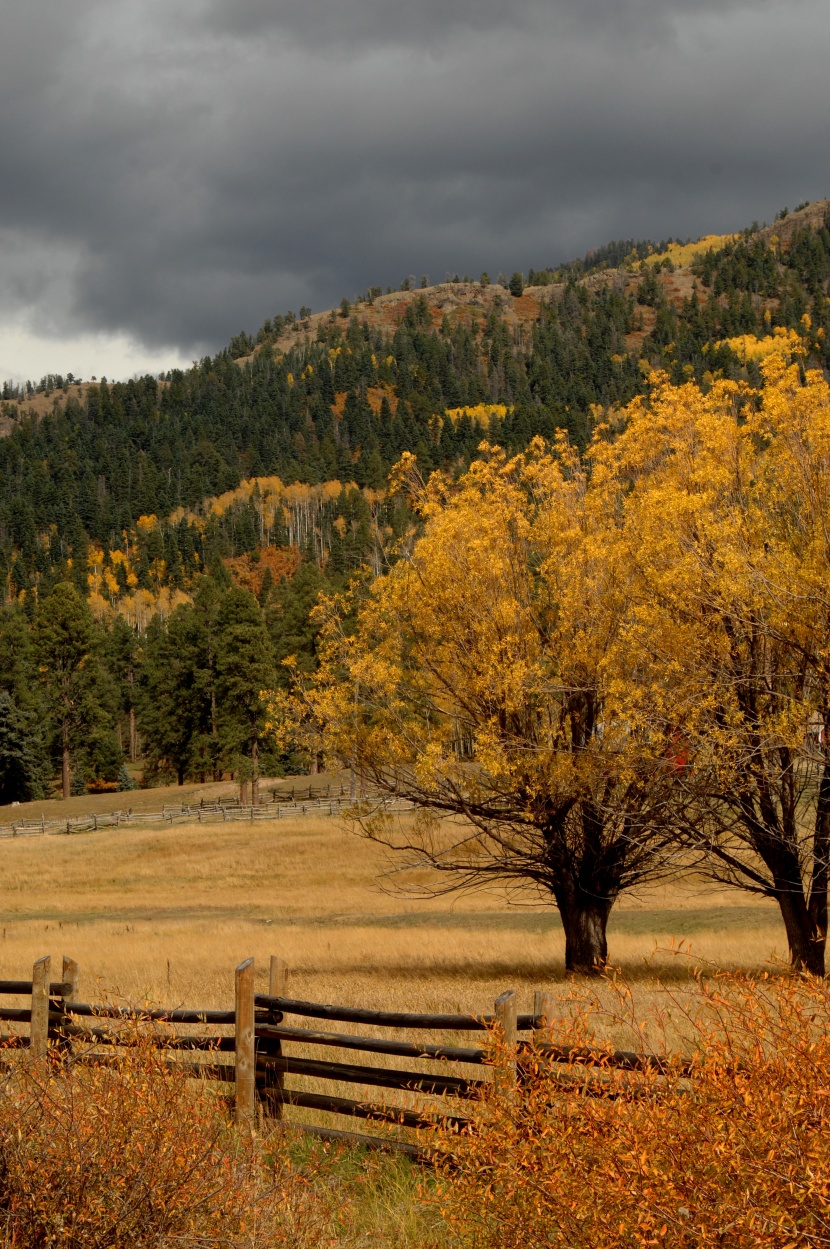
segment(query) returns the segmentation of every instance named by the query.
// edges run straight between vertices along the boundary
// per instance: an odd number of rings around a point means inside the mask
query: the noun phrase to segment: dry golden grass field
[[[81,964],[81,997],[92,1000],[104,993],[133,1001],[212,1006],[231,1005],[234,966],[249,954],[256,957],[261,988],[265,989],[269,955],[279,954],[291,968],[290,993],[318,1000],[422,1010],[488,1010],[495,996],[508,986],[519,990],[519,1010],[531,1010],[533,989],[564,989],[563,936],[555,910],[527,898],[527,906],[510,905],[499,890],[421,901],[384,890],[381,878],[389,862],[382,851],[349,831],[338,818],[309,815],[270,821],[132,827],[66,837],[51,836],[2,841],[3,901],[0,923],[0,976],[22,976],[37,956],[69,954]],[[612,915],[609,937],[611,959],[640,990],[650,996],[658,979],[676,986],[688,978],[690,962],[669,952],[672,941],[690,944],[693,957],[731,968],[756,968],[787,953],[776,907],[691,880],[620,902]],[[156,790],[108,797],[159,808],[169,794]]]
[[[383,889],[386,854],[351,831],[336,817],[305,815],[269,821],[135,826],[90,833],[1,840],[4,902],[0,916],[0,978],[24,978],[36,957],[51,953],[56,976],[64,952],[80,963],[80,998],[145,1004],[231,1007],[234,966],[252,954],[257,960],[258,988],[266,992],[269,956],[276,953],[290,965],[290,995],[359,1006],[405,1010],[490,1012],[494,998],[507,987],[518,990],[520,1012],[531,1011],[535,988],[558,994],[562,1014],[574,1009],[564,971],[564,936],[551,906],[515,906],[499,890],[420,901]],[[787,952],[777,909],[692,880],[619,903],[610,924],[610,954],[631,984],[635,1018],[667,1017],[669,1038],[684,1032],[684,1009],[696,996],[690,973],[696,958],[728,968],[759,968]],[[304,1165],[330,1206],[324,1243],[356,1249],[394,1245],[404,1249],[460,1245],[425,1200],[421,1180],[410,1167],[381,1155],[336,1161],[334,1171],[321,1171],[312,1153]],[[129,805],[158,811],[164,802],[194,800],[193,786],[184,791],[149,791],[48,805],[74,815]],[[344,1084],[324,1089],[338,1096],[416,1107],[418,1096]],[[606,1018],[597,1031],[628,1047],[632,1036],[622,1024]],[[614,1007],[613,988],[594,982],[575,991]],[[333,1059],[338,1051],[291,1042],[289,1050],[297,1056]],[[435,1071],[444,1067],[430,1060],[384,1058],[384,1065]],[[326,1124],[326,1115],[291,1107],[288,1121]],[[481,1044],[481,1033],[429,1036],[456,1044]],[[320,1093],[320,1084],[291,1076],[289,1085]],[[692,959],[671,953],[672,942],[691,945]],[[365,1129],[365,1124],[341,1119],[336,1127]],[[31,818],[33,811],[16,807],[17,818]],[[356,1024],[338,1030],[374,1032]],[[375,1136],[394,1129],[372,1124]],[[356,1061],[347,1051],[337,1061]]]

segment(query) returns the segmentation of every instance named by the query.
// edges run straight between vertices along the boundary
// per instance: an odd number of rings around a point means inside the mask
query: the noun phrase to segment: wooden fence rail
[[[496,1015],[427,1014],[378,1011],[336,1006],[287,998],[256,995],[256,1005],[297,1015],[335,1021],[367,1024],[381,1027],[396,1028],[472,1031],[486,1031],[496,1023]],[[518,1015],[517,1025],[518,1031],[528,1031],[535,1027],[535,1015]]]
[[[309,787],[308,798],[291,791],[290,795],[253,805],[241,805],[238,799],[229,799],[219,802],[172,806],[166,804],[158,811],[133,811],[131,807],[126,810],[56,819],[22,820],[0,825],[0,839],[31,836],[70,835],[104,830],[109,828],[120,829],[142,824],[163,824],[269,820],[288,818],[299,815],[337,815],[355,806],[357,800],[346,793],[344,787],[340,787],[339,792],[327,797],[322,786],[319,792]],[[359,801],[376,801],[386,809],[400,811],[413,809],[414,804],[401,800],[382,800],[368,796]]]
[[[440,1121],[459,1129],[467,1121],[455,1106],[440,1105],[435,1099],[476,1097],[491,1079],[509,1091],[518,1088],[527,1054],[560,1067],[615,1067],[630,1071],[664,1070],[665,1059],[629,1053],[555,1046],[545,1027],[554,1016],[553,999],[537,992],[532,1015],[516,1013],[516,995],[511,989],[497,997],[492,1014],[433,1014],[372,1010],[295,999],[286,995],[288,971],[276,956],[270,960],[268,994],[256,993],[254,959],[243,961],[235,971],[233,1009],[198,1008],[140,1009],[77,1001],[79,972],[76,962],[64,957],[61,981],[50,980],[50,957],[35,962],[30,980],[0,980],[0,997],[29,997],[29,1006],[0,1006],[0,1021],[28,1025],[28,1033],[0,1035],[2,1061],[13,1061],[13,1050],[27,1047],[35,1057],[90,1064],[110,1064],[117,1060],[117,1049],[150,1043],[170,1052],[170,1060],[199,1078],[231,1086],[235,1118],[241,1125],[252,1125],[260,1115],[279,1121],[287,1107],[314,1111],[336,1119],[331,1127],[294,1122],[290,1125],[324,1138],[359,1140],[372,1147],[399,1150],[422,1160],[428,1151],[417,1139],[394,1136],[366,1136],[335,1125],[337,1120],[362,1119],[416,1133]],[[508,1060],[500,1066],[489,1065],[487,1048],[421,1039],[422,1033],[478,1033],[497,1029],[507,1047]],[[410,1035],[402,1037],[323,1030],[318,1024],[332,1021]],[[344,1096],[343,1086],[389,1091],[399,1100],[377,1100],[377,1094]],[[377,1064],[377,1056],[418,1061],[428,1069]],[[130,1021],[158,1025],[147,1038],[123,1027]],[[344,1051],[346,1058],[318,1058],[304,1051],[317,1048]],[[227,1028],[225,1034],[179,1033],[178,1027]],[[286,1016],[313,1021],[318,1027],[286,1022]],[[214,1056],[233,1056],[233,1063],[209,1061]],[[351,1060],[354,1054],[374,1057],[368,1062]]]

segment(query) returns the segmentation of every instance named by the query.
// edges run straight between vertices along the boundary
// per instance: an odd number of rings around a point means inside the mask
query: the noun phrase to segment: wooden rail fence
[[[287,996],[287,968],[277,957],[271,958],[268,995],[255,992],[255,960],[247,959],[236,968],[233,1009],[139,1009],[78,1001],[78,964],[64,957],[61,981],[52,981],[49,955],[34,963],[31,980],[0,980],[0,997],[29,997],[29,1006],[0,1006],[0,1020],[29,1026],[28,1033],[0,1035],[2,1061],[12,1061],[15,1049],[28,1048],[36,1057],[87,1064],[112,1061],[113,1048],[138,1043],[125,1024],[140,1022],[159,1025],[149,1040],[169,1053],[170,1061],[185,1066],[193,1076],[228,1086],[237,1122],[252,1125],[260,1115],[281,1121],[286,1107],[310,1110],[336,1120],[327,1126],[290,1121],[292,1126],[326,1139],[351,1139],[375,1148],[399,1150],[418,1160],[428,1159],[428,1148],[412,1134],[435,1125],[436,1117],[453,1127],[463,1127],[466,1117],[435,1099],[475,1097],[489,1079],[514,1087],[522,1077],[522,1058],[531,1048],[554,1064],[620,1067],[634,1071],[662,1062],[632,1053],[564,1049],[553,1044],[545,1022],[554,1017],[554,999],[544,993],[536,993],[533,1014],[517,1014],[515,991],[500,994],[490,1015],[400,1013],[310,1002]],[[486,1047],[426,1039],[427,1034],[483,1033],[499,1029],[510,1057],[505,1066],[493,1066]],[[393,1125],[398,1135],[367,1136],[335,1124],[343,1119]],[[393,1100],[343,1095],[342,1085],[390,1092]],[[309,1057],[308,1049],[340,1050],[347,1059]],[[390,1063],[346,1061],[352,1054],[386,1057]],[[329,1024],[350,1024],[373,1032],[328,1031]],[[399,1059],[411,1061],[407,1068],[396,1065]]]
[[[275,790],[257,805],[242,805],[238,798],[228,798],[221,801],[174,805],[164,804],[161,810],[145,811],[122,810],[49,820],[45,818],[15,821],[0,825],[0,839],[16,837],[82,833],[110,828],[123,828],[143,823],[199,823],[265,819],[270,820],[310,814],[335,815],[355,805],[357,799],[342,786],[309,787],[293,787],[289,790]],[[384,809],[411,810],[413,804],[400,800],[383,800]],[[372,796],[360,800],[376,801]]]

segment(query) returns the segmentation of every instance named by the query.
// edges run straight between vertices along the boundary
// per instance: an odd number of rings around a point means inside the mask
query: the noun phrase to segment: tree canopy
[[[424,487],[408,459],[400,466],[425,525],[410,554],[369,587],[354,634],[343,633],[335,608],[317,695],[318,714],[327,727],[327,746],[382,792],[410,798],[426,811],[458,818],[447,826],[422,818],[404,842],[382,816],[368,819],[369,834],[406,850],[409,863],[429,866],[448,877],[449,888],[492,881],[528,885],[555,899],[565,927],[567,967],[585,971],[607,959],[605,927],[613,903],[623,890],[664,875],[675,865],[671,818],[675,770],[671,736],[633,723],[626,683],[636,679],[626,645],[631,610],[630,575],[602,493],[591,489],[579,457],[563,439],[554,454],[540,443],[513,460],[492,447],[455,486],[435,474]]]
[[[606,957],[604,928],[611,905],[622,890],[666,872],[693,868],[777,900],[795,966],[823,970],[827,920],[828,838],[830,834],[830,601],[830,390],[821,371],[802,371],[800,340],[792,334],[763,365],[763,388],[723,380],[707,390],[655,376],[651,399],[634,401],[619,428],[598,428],[585,466],[563,435],[554,451],[536,443],[518,458],[492,448],[456,483],[439,476],[418,483],[411,458],[399,468],[423,517],[423,532],[403,559],[365,591],[354,633],[343,628],[344,602],[328,604],[327,648],[314,699],[328,748],[343,764],[352,764],[382,792],[410,797],[430,813],[456,816],[455,835],[426,817],[407,838],[381,812],[366,819],[364,829],[448,877],[450,888],[494,879],[531,885],[553,895],[564,921],[568,966],[583,968]]]
[[[661,384],[648,407],[635,403],[620,437],[596,450],[597,475],[607,474],[625,498],[628,528],[637,563],[637,622],[629,642],[649,665],[651,688],[662,692],[662,722],[675,724],[693,765],[676,783],[690,797],[677,831],[686,844],[705,853],[704,866],[717,879],[777,900],[795,965],[823,971],[827,924],[828,851],[830,847],[830,535],[830,389],[821,371],[804,372],[799,360],[802,351],[793,336],[794,364],[778,353],[765,361],[760,395],[734,383],[721,383],[704,396],[696,387]]]

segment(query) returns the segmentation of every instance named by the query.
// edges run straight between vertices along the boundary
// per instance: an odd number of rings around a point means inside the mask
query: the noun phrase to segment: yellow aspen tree
[[[593,447],[594,486],[615,494],[623,511],[636,588],[626,643],[639,665],[640,681],[627,692],[636,702],[638,689],[648,689],[648,711],[665,733],[675,733],[685,764],[675,780],[686,801],[676,803],[678,837],[691,851],[704,853],[706,870],[717,880],[775,899],[781,911],[793,965],[823,974],[827,924],[828,850],[830,831],[830,391],[820,372],[807,373],[779,353],[763,364],[764,385],[757,395],[737,383],[719,382],[705,395],[693,384],[678,387],[659,381],[649,402],[632,404],[624,432]]]
[[[363,831],[402,852],[404,862],[429,869],[434,893],[497,882],[556,903],[565,929],[566,966],[573,971],[593,972],[607,961],[607,918],[620,892],[670,871],[675,853],[670,815],[674,770],[671,740],[619,714],[628,674],[619,640],[625,630],[630,598],[630,571],[605,506],[609,493],[592,490],[578,456],[563,439],[553,453],[537,440],[526,453],[509,460],[499,448],[488,448],[456,484],[435,474],[425,486],[418,478],[413,457],[405,457],[398,469],[424,524],[409,553],[369,586],[353,627],[343,627],[349,604],[330,602],[321,670],[311,697],[329,757],[356,771],[379,794],[412,799],[421,813],[414,823],[398,823],[378,811],[362,820]]]

